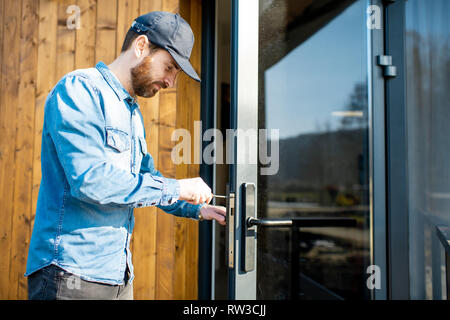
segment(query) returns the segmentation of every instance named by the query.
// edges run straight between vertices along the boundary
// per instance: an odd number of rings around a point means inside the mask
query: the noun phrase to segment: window
[[[443,250],[436,236],[436,225],[450,225],[450,102],[449,80],[450,74],[449,21],[450,4],[448,0],[408,0],[406,4],[406,87],[408,152],[410,265],[410,294],[412,299],[441,299],[445,297],[445,280]]]

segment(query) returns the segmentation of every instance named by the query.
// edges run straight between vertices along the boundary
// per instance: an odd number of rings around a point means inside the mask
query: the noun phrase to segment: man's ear
[[[137,58],[141,58],[146,53],[146,49],[150,48],[149,47],[149,41],[146,35],[140,35],[135,39],[134,44],[134,52]]]

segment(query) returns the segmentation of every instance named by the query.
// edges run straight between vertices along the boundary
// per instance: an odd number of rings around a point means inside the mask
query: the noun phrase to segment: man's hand
[[[204,220],[215,220],[220,224],[224,226],[226,225],[226,219],[225,221],[226,213],[226,208],[222,206],[217,206],[206,204],[201,208],[200,213],[202,216]]]
[[[183,179],[178,180],[180,187],[180,193],[179,200],[184,200],[192,204],[200,204],[205,202],[209,204],[213,196],[212,192],[209,186],[199,177],[195,178]]]

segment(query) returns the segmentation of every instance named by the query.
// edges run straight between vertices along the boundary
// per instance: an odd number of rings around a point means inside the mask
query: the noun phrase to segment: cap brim
[[[201,82],[200,78],[192,66],[188,59],[183,58],[181,55],[177,54],[174,50],[170,49],[166,50],[168,51],[181,69],[190,77],[195,80],[199,82]]]

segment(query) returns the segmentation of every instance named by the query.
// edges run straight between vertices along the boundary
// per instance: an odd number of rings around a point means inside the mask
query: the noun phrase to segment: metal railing
[[[437,235],[439,239],[443,246],[445,253],[446,277],[446,284],[447,300],[450,300],[450,227],[446,226],[436,226]]]
[[[301,230],[305,228],[330,227],[352,227],[356,226],[356,220],[352,218],[328,217],[299,217],[275,219],[267,218],[260,219],[249,217],[246,222],[248,227],[254,226],[263,227],[287,227],[291,229],[292,236],[291,245],[291,299],[296,300],[299,298],[301,273],[300,266],[300,252]]]

